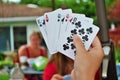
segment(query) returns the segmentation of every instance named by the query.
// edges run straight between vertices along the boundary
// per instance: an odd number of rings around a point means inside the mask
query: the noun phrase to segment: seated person
[[[74,61],[71,59],[60,53],[57,53],[52,55],[50,60],[44,71],[43,80],[63,80],[63,76],[71,74],[71,72],[74,67]],[[96,74],[95,79],[96,80],[100,80],[99,70]]]
[[[30,36],[30,45],[25,45],[21,46],[19,50],[18,49],[19,58],[23,56],[26,56],[29,60],[31,58],[35,58],[39,56],[42,56],[47,57],[47,55],[46,51],[44,47],[40,46],[42,38],[42,36],[40,32],[36,31],[32,32],[32,34]],[[35,80],[37,79],[32,79]],[[31,78],[30,80],[32,80]],[[28,80],[29,80],[29,79],[28,78]]]
[[[42,36],[40,32],[34,31],[30,36],[30,45],[25,45],[21,46],[18,52],[19,53],[19,57],[24,56],[28,57],[29,58],[35,58],[39,56],[42,56],[47,57],[46,51],[44,47],[40,46],[42,38]]]

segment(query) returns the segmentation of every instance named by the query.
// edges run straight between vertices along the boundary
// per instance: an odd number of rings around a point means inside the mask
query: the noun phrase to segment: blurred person
[[[19,54],[19,60],[20,60],[20,62],[22,61],[20,59],[21,57],[26,56],[27,57],[27,59],[33,59],[33,58],[37,58],[39,56],[47,57],[46,49],[44,47],[40,46],[41,43],[42,37],[41,33],[37,31],[34,31],[31,33],[31,35],[30,35],[30,45],[24,45],[19,48],[18,53]],[[34,76],[30,76],[30,75],[26,76],[28,80],[39,80],[35,77],[35,78],[33,78]],[[28,64],[27,66],[29,66]],[[33,79],[32,78],[33,78]]]
[[[72,69],[73,71],[74,61],[73,60],[64,55],[60,53],[57,53],[52,55],[50,60],[44,71],[43,80],[59,80],[63,79],[63,76],[71,74]]]
[[[42,36],[40,32],[36,31],[33,31],[31,35],[30,36],[30,45],[25,45],[21,46],[18,52],[19,53],[19,57],[23,56],[27,56],[29,58],[35,58],[39,56],[42,56],[47,57],[46,49],[44,47],[40,46],[42,40]]]
[[[81,38],[80,40],[79,36],[75,35],[74,38],[74,43],[76,47],[76,54],[74,64],[74,68],[71,74],[72,78],[72,80],[95,80],[94,78],[96,73],[100,66],[104,56],[103,50],[101,46],[101,44],[97,36],[96,38],[95,38],[90,49],[87,51],[86,50],[84,47],[84,45],[82,43]],[[97,78],[96,80],[98,80]]]

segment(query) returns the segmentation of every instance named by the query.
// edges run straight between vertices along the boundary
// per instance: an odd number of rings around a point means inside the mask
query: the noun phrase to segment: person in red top
[[[44,71],[43,80],[64,80],[63,77],[64,76],[70,74],[71,74],[71,72],[73,68],[74,63],[73,60],[72,60],[64,55],[60,53],[55,53],[57,54],[53,54],[50,61],[46,67]],[[100,74],[99,69],[97,72],[94,80],[102,80],[100,78]],[[96,64],[90,64],[94,66]],[[84,65],[79,65],[82,66]],[[87,73],[86,76],[88,75]],[[79,75],[81,75],[80,73]],[[89,73],[89,70],[88,71]]]
[[[60,53],[55,53],[57,54],[53,54],[49,62],[44,71],[43,80],[61,80],[62,76],[69,75],[73,69],[74,63],[75,62],[71,59]]]
[[[42,56],[47,57],[47,54],[45,48],[40,46],[42,38],[42,36],[40,32],[38,31],[33,31],[30,36],[30,45],[24,45],[20,47],[18,51],[19,55],[19,57],[23,56],[27,56],[29,58],[37,58],[35,57]]]
[[[25,56],[29,59],[31,58],[35,58],[39,56],[42,56],[47,57],[46,49],[44,47],[40,46],[42,38],[42,37],[41,33],[37,31],[33,31],[31,35],[30,36],[30,45],[24,45],[20,47],[18,51],[19,57],[19,58]],[[26,80],[36,80],[38,79],[33,79],[29,76],[29,78],[27,76],[28,79]],[[31,79],[29,79],[30,77]]]

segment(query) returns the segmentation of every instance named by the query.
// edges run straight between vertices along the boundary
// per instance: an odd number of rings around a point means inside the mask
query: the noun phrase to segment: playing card
[[[69,20],[70,15],[72,14],[72,10],[70,9],[65,9],[67,10],[62,10],[61,15],[60,22],[60,26],[59,30],[60,28],[59,32],[58,41],[57,43],[59,44],[61,36],[62,36],[66,28],[64,27],[66,27]],[[58,46],[58,45],[57,44],[57,46]],[[58,49],[58,48],[57,47],[57,49]]]
[[[64,30],[67,25],[67,24],[69,20],[70,15],[72,14],[72,10],[70,9],[65,9],[67,10],[62,10],[61,15],[60,28],[61,26],[60,31],[63,31],[63,32],[60,33],[63,33],[64,31]]]
[[[75,34],[79,35],[82,40],[84,45],[86,49],[87,50],[88,50],[92,42],[99,30],[99,28],[94,25],[91,24],[87,22],[87,24],[85,18],[77,17],[79,18],[74,17],[68,25],[67,30],[64,35],[63,35],[61,39],[62,39],[59,45],[60,45],[59,50],[58,48],[59,52],[60,52],[69,57],[73,59],[75,58],[74,53],[76,53],[76,51],[75,47],[73,43],[73,35]]]
[[[84,20],[86,23],[93,24],[93,19],[91,18],[86,17],[84,14],[78,14],[74,13],[70,15],[70,20],[69,21],[70,23],[73,19],[73,24],[76,22],[77,18]]]
[[[45,28],[46,27],[45,24],[45,20],[44,16],[42,16],[38,18],[37,17],[36,21],[39,28],[42,34],[45,41],[48,47],[47,38],[47,32]]]
[[[59,30],[60,26],[60,22],[61,14],[60,14],[62,10],[60,9],[58,9],[52,12],[46,13],[44,14],[46,26],[47,35],[48,41],[48,45],[50,45],[49,49],[50,48],[49,50],[51,54],[53,54],[57,52],[56,44],[59,36],[59,32],[60,28]]]
[[[58,36],[62,35],[63,32],[65,28],[63,27],[66,27],[66,24],[68,21],[70,14],[72,14],[72,10],[70,9],[65,9],[67,10],[62,10],[60,14],[61,16],[60,20],[59,18],[60,22],[60,32],[59,30],[60,35]]]

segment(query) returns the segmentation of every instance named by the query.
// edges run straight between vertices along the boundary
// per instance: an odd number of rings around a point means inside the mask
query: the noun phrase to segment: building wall
[[[19,38],[18,36],[17,39],[15,39],[15,36],[13,35],[16,35],[14,29],[15,31],[17,27],[18,29],[17,28],[18,32],[20,28],[22,31],[22,27],[26,27],[26,34],[24,33],[21,34],[26,35],[26,43],[29,44],[29,37],[31,33],[33,30],[37,30],[38,31],[39,30],[37,25],[35,21],[31,22],[6,22],[0,23],[0,29],[2,30],[3,27],[9,27],[9,31],[10,31],[8,35],[10,36],[10,41],[7,46],[7,41],[4,45],[5,46],[7,47],[8,45],[8,48],[11,48],[6,50],[14,51],[15,49],[15,45],[14,41],[17,40]],[[1,36],[1,37],[5,35],[4,34],[2,35]],[[0,50],[0,51],[4,51],[5,50]],[[2,41],[4,41],[3,39]],[[22,39],[22,36],[21,37]],[[0,37],[0,39],[1,39],[1,38]],[[1,44],[1,46],[2,46],[2,45]],[[6,45],[5,45],[5,44],[6,44]]]

